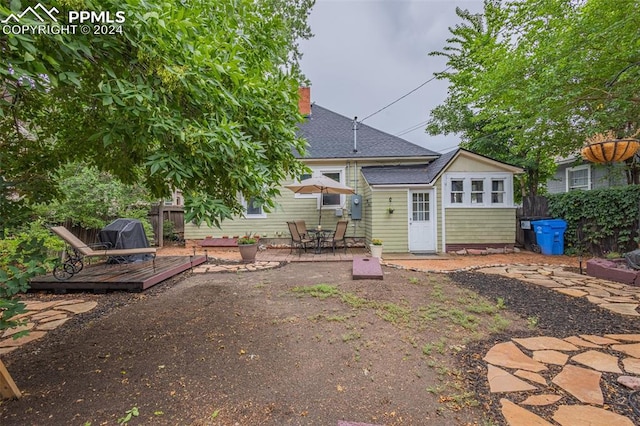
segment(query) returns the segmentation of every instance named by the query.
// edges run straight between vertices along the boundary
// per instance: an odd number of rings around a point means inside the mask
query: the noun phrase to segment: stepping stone
[[[635,390],[640,390],[640,379],[639,377],[629,376],[621,376],[617,378],[617,382],[630,389]]]
[[[534,360],[538,361],[545,364],[565,365],[570,355],[558,351],[552,350],[542,350],[540,351],[534,351],[532,356]]]
[[[39,321],[38,320],[42,321],[48,318],[53,317],[60,315],[67,315],[58,311],[52,310],[48,310],[46,311],[40,312],[31,316],[31,319],[35,321]]]
[[[604,399],[600,386],[600,380],[602,373],[580,367],[570,365],[566,365],[560,373],[552,379],[553,383],[559,386],[582,402],[588,404],[592,404],[603,405]]]
[[[623,366],[626,372],[638,375],[640,375],[640,359],[634,358],[626,358],[622,360]]]
[[[12,336],[20,332],[30,330],[36,325],[32,322],[30,322],[23,325],[5,330],[1,337],[3,338]]]
[[[69,320],[69,318],[62,318],[64,319],[60,319],[53,321],[47,322],[39,324],[36,328],[38,330],[50,331],[58,327],[63,324]]]
[[[553,280],[549,279],[535,278],[525,278],[527,279],[523,279],[523,281],[544,287],[549,288],[554,288],[561,287],[562,285]]]
[[[538,388],[518,378],[506,371],[490,364],[488,366],[488,371],[487,375],[490,388],[490,392],[495,393],[537,390]]]
[[[521,369],[536,372],[547,370],[547,367],[543,364],[534,360],[525,354],[512,342],[505,342],[493,346],[482,359],[488,363],[508,368]]]
[[[553,394],[542,394],[540,395],[536,395],[528,397],[527,399],[521,402],[521,404],[526,405],[540,406],[549,405],[553,404],[562,399],[562,396]]]
[[[60,312],[58,314],[50,316],[43,318],[38,322],[41,324],[46,323],[52,321],[59,321],[57,320],[68,318],[68,314]]]
[[[622,341],[627,341],[640,342],[640,334],[606,334],[605,337],[608,338],[617,340]]]
[[[593,296],[586,296],[586,298],[589,302],[594,304],[599,305],[606,303],[608,303],[607,301],[601,298]]]
[[[618,366],[618,358],[595,350],[590,350],[574,356],[572,360],[601,372],[623,373]]]
[[[62,300],[55,302],[55,306],[59,306],[73,304],[81,303],[86,302],[82,299],[70,299],[68,300]]]
[[[600,345],[617,344],[621,342],[618,340],[614,340],[613,338],[609,338],[596,335],[579,335],[581,338],[596,344]]]
[[[27,310],[31,311],[44,310],[56,305],[60,303],[60,301],[43,302],[37,301],[22,301],[25,305]]]
[[[339,420],[337,424],[337,426],[378,426],[376,425],[367,423],[355,422],[351,422],[340,420]]]
[[[504,398],[500,400],[502,407],[502,413],[506,420],[509,426],[553,426],[553,425],[535,414],[519,406]]]
[[[574,297],[582,297],[587,295],[588,293],[584,291],[572,288],[556,288],[555,290],[563,294]]]
[[[90,301],[88,302],[84,302],[72,304],[58,305],[54,308],[57,310],[63,310],[71,312],[77,314],[83,313],[89,311],[97,306],[97,302]]]
[[[379,258],[371,257],[354,256],[353,263],[352,280],[367,279],[374,279],[383,280],[383,273],[381,267]]]
[[[546,380],[542,375],[528,371],[524,370],[518,370],[513,374],[516,376],[542,385],[544,386],[548,385]]]
[[[488,274],[502,275],[506,273],[506,268],[504,267],[489,267],[487,268],[482,268],[477,270],[477,272]]]
[[[575,351],[580,350],[576,346],[558,338],[543,336],[542,337],[520,338],[515,338],[512,340],[529,350],[548,350],[571,351]]]
[[[619,352],[622,352],[628,355],[636,358],[640,358],[640,343],[635,343],[633,344],[628,344],[612,345],[611,348],[612,349]]]
[[[593,426],[609,426],[613,425],[620,426],[633,426],[634,423],[628,418],[601,408],[584,405],[573,405],[569,406],[563,405],[558,408],[552,418],[562,426],[588,425]]]
[[[26,336],[24,336],[17,339],[10,337],[0,341],[0,348],[9,347],[17,347],[38,339],[43,337],[47,333],[43,331],[32,331]]]
[[[572,336],[564,339],[566,341],[577,346],[588,348],[601,348],[601,346],[588,341],[581,338],[577,336]]]

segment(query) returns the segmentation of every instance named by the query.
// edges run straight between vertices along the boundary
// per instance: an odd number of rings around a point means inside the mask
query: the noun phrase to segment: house
[[[547,191],[551,194],[568,192],[574,190],[588,190],[605,188],[615,186],[626,185],[625,167],[625,163],[609,164],[595,164],[583,159],[578,153],[564,158],[559,158],[555,161],[557,168],[553,177],[547,181]]]
[[[286,221],[302,219],[310,226],[316,226],[322,208],[322,229],[334,229],[338,219],[349,219],[347,236],[366,241],[376,238],[384,240],[385,252],[447,252],[466,248],[511,247],[515,244],[516,221],[513,193],[513,175],[524,172],[520,168],[491,159],[463,149],[457,149],[446,154],[440,154],[360,123],[354,126],[354,120],[310,102],[308,87],[300,91],[300,111],[307,116],[298,133],[308,141],[308,153],[301,160],[317,175],[325,175],[354,189],[356,195],[323,194],[296,194],[283,187],[276,211],[266,213],[260,207],[248,202],[245,217],[223,222],[221,229],[185,224],[185,239],[201,239],[207,236],[241,235],[251,230],[269,239],[280,239],[284,243],[290,241]],[[300,180],[311,176],[299,176]]]

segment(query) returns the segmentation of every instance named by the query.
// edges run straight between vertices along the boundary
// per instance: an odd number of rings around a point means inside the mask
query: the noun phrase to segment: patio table
[[[323,238],[331,235],[334,231],[328,230],[310,229],[307,231],[310,235],[315,241],[315,254],[321,254],[322,250],[322,245],[321,245]]]

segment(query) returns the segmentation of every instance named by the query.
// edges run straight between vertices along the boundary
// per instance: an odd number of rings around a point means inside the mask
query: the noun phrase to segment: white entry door
[[[410,191],[409,196],[409,248],[411,252],[434,252],[436,248],[435,232],[434,201],[433,190],[428,191]]]

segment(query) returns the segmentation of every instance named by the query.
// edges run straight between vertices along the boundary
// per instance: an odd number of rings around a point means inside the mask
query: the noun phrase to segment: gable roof
[[[357,139],[357,152],[354,152],[354,143],[353,120],[315,104],[313,104],[311,113],[299,127],[298,135],[304,138],[308,143],[307,153],[304,159],[363,158],[375,158],[422,157],[427,161],[439,156],[440,154],[358,122]],[[301,158],[298,152],[294,152],[297,158]]]
[[[455,158],[462,154],[498,164],[514,173],[523,173],[522,169],[461,148],[459,148],[442,155],[432,162],[428,164],[404,166],[376,166],[362,167],[362,173],[366,180],[371,185],[420,185],[432,184]]]

